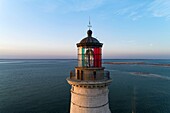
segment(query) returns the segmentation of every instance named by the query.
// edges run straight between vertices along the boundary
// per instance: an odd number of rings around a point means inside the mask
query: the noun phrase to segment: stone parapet
[[[69,76],[67,79],[67,80],[69,84],[77,87],[88,88],[96,88],[105,87],[109,85],[112,81],[112,79],[108,79],[93,81],[84,81],[73,79],[72,80]]]

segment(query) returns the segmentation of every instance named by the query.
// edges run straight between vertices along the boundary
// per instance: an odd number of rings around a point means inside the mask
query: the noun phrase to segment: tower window
[[[80,79],[80,73],[78,69],[77,72],[77,79]]]
[[[81,80],[83,80],[84,79],[83,72],[82,70],[81,72]]]
[[[95,80],[96,78],[96,71],[93,72],[94,78]]]

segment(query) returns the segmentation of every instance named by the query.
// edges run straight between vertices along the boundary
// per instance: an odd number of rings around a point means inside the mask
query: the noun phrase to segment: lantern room
[[[87,32],[87,37],[81,40],[80,43],[77,43],[78,51],[78,67],[84,67],[88,68],[89,66],[89,68],[96,67],[102,67],[102,51],[101,53],[102,49],[102,46],[103,44],[99,42],[96,38],[92,37],[92,31],[89,29]]]

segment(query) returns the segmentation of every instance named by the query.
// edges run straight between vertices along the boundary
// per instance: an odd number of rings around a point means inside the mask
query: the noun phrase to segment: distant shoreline
[[[170,67],[170,64],[165,64],[157,63],[153,63],[139,62],[103,62],[103,64],[109,64],[118,65],[127,64],[131,64],[144,65],[158,66]]]

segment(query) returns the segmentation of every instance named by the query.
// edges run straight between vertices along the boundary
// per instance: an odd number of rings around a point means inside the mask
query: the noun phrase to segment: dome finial
[[[91,37],[92,35],[92,30],[90,29],[92,26],[91,27],[90,16],[89,17],[89,26],[88,24],[89,30],[87,32],[88,37]]]
[[[90,15],[89,17],[89,25],[88,26],[90,31],[91,26],[92,28],[90,20]]]

